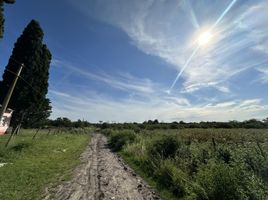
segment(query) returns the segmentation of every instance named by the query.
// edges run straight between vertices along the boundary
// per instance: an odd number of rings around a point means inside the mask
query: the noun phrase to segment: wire
[[[36,92],[36,94],[41,95],[39,96],[43,96],[43,94],[42,94],[38,91],[27,81],[22,77],[17,75],[16,73],[8,69],[6,69],[6,71],[16,76],[26,83],[32,90]],[[28,125],[32,126],[34,123],[35,123],[39,121],[41,119],[42,119],[43,116],[41,116],[41,117],[37,119]],[[23,111],[23,115],[24,115],[26,111]]]
[[[25,67],[24,63],[18,61],[12,57],[9,58],[18,64],[21,64],[19,65],[23,64]]]
[[[8,69],[6,69],[6,71],[11,73],[12,74],[16,76],[22,80],[30,87],[37,93],[41,96],[43,96],[43,94],[42,94],[38,91],[27,81],[22,77],[17,75],[16,73]],[[23,67],[27,67],[24,63],[20,62],[12,57],[9,58],[14,61],[14,62],[18,64],[23,65]]]
[[[31,86],[31,90],[32,89],[41,96],[43,96],[43,94],[42,94],[36,89],[27,81],[22,77],[17,75],[16,73],[8,69],[6,69],[6,71],[16,76],[26,83],[30,88]]]

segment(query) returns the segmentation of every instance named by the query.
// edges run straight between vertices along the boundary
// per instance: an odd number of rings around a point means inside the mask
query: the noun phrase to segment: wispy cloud
[[[120,71],[106,72],[98,70],[97,67],[82,66],[77,63],[70,62],[65,59],[55,59],[52,65],[69,72],[59,82],[67,82],[73,77],[82,77],[83,81],[90,81],[89,85],[72,82],[73,88],[68,90],[63,87],[53,87],[49,94],[53,105],[53,117],[66,116],[72,119],[84,118],[94,122],[101,121],[137,121],[141,122],[150,119],[155,119],[167,121],[181,120],[188,121],[218,121],[241,120],[252,118],[267,118],[268,106],[264,96],[257,96],[249,94],[238,95],[234,93],[236,83],[240,88],[246,85],[239,85],[239,79],[245,75],[248,80],[242,79],[243,83],[252,81],[256,79],[256,70],[260,74],[259,81],[264,84],[268,83],[268,72],[266,66],[268,66],[268,50],[267,46],[268,36],[268,5],[266,0],[256,0],[238,1],[227,14],[213,30],[213,39],[209,45],[200,49],[186,68],[172,93],[166,92],[173,80],[166,80],[162,83],[142,76],[143,68],[136,71],[140,76],[135,76],[129,73]],[[179,0],[137,0],[133,1],[117,0],[95,0],[79,3],[69,0],[73,4],[80,7],[85,13],[114,26],[118,27],[128,35],[131,43],[144,53],[159,57],[171,67],[168,71],[174,70],[174,79],[196,47],[196,40],[199,31],[207,29],[211,27],[232,1],[219,1],[209,0],[203,1]],[[89,86],[92,82],[101,89]],[[102,91],[102,88],[113,92]],[[251,71],[255,74],[251,76]]]
[[[260,72],[260,77],[259,81],[260,81],[265,84],[267,84],[268,82],[268,67],[260,67],[256,69]]]
[[[173,65],[178,72],[181,69],[193,50],[193,43],[197,30],[200,25],[200,29],[211,27],[231,1],[217,1],[217,3],[210,1],[175,1],[140,0],[134,1],[114,0],[109,2],[102,0],[94,0],[90,5],[91,8],[82,8],[93,12],[96,17],[114,25],[119,27],[127,33],[137,47],[145,53],[158,56],[167,62]],[[268,6],[266,1],[248,1],[243,4],[243,2],[238,1],[239,5],[233,7],[232,9],[218,25],[215,29],[214,40],[210,46],[203,49],[197,54],[183,74],[183,86],[182,91],[187,92],[194,92],[204,88],[211,87],[221,92],[230,92],[229,82],[234,73],[238,74],[250,69],[258,67],[258,64],[268,61],[267,56],[263,56],[262,53],[268,53],[267,48]]]
[[[223,102],[191,105],[188,100],[184,98],[164,97],[155,96],[147,101],[140,101],[136,99],[115,99],[106,96],[93,93],[87,95],[83,94],[84,95],[74,93],[70,94],[66,93],[64,94],[60,91],[50,91],[50,94],[55,101],[53,101],[53,117],[64,116],[74,119],[83,118],[97,123],[99,120],[106,121],[127,122],[136,121],[141,122],[150,119],[156,119],[166,121],[182,120],[187,121],[200,121],[204,120],[215,121],[219,121],[240,120],[252,118],[264,118],[268,110],[268,105],[262,104],[260,99],[256,99],[236,100]]]
[[[105,84],[109,87],[112,88],[122,90],[131,93],[131,92],[145,94],[150,95],[148,94],[156,92],[156,88],[158,88],[157,92],[158,90],[159,92],[159,85],[155,83],[153,83],[150,79],[146,78],[139,78],[129,75],[131,74],[125,73],[117,73],[117,76],[113,76],[104,72],[94,73],[89,71],[89,70],[76,65],[69,62],[57,59],[54,59],[52,65],[58,67],[64,68],[74,73],[84,77],[85,78],[101,82]],[[74,74],[69,74],[70,76]]]

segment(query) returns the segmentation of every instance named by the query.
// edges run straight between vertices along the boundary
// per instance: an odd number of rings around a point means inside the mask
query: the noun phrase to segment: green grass
[[[153,188],[159,193],[163,200],[177,200],[177,197],[170,192],[167,188],[162,187],[155,179],[146,173],[142,167],[138,164],[136,162],[131,156],[121,151],[119,154],[134,171],[140,176]]]
[[[56,184],[69,178],[72,170],[79,162],[79,156],[82,152],[88,143],[90,138],[89,134],[72,134],[67,132],[58,134],[52,134],[48,135],[44,132],[40,132],[34,140],[32,138],[35,130],[22,130],[21,133],[13,138],[7,149],[4,145],[8,137],[8,135],[0,137],[0,163],[10,163],[0,168],[0,199],[7,200],[26,200],[41,199],[45,192],[45,188]]]
[[[123,134],[125,139],[120,140],[120,144],[124,144],[119,150],[120,154],[133,169],[139,174],[146,179],[148,183],[159,191],[163,199],[206,200],[212,199],[223,200],[238,200],[243,199],[260,200],[268,199],[268,130],[254,129],[182,129],[178,130],[153,130],[155,131],[142,130],[135,134],[133,139],[133,131],[127,130],[106,130],[110,143],[118,143],[113,139]]]

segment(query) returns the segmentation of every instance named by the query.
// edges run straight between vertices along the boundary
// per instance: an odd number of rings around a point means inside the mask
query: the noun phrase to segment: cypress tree
[[[4,3],[12,4],[16,1],[14,0],[0,0],[0,38],[4,37],[3,36],[4,30],[4,23],[5,21],[3,11],[4,13],[4,7],[3,9]]]
[[[14,46],[12,54],[6,67],[3,75],[3,79],[0,83],[0,101],[2,102],[15,75],[10,72],[16,72],[22,62],[25,66],[22,71],[21,77],[18,81],[10,101],[9,103],[9,107],[15,110],[12,119],[12,123],[13,125],[19,122],[23,118],[22,126],[26,127],[40,123],[48,118],[51,111],[50,102],[46,95],[48,90],[49,67],[51,59],[51,54],[47,46],[43,44],[43,32],[38,22],[33,19],[24,30],[22,34],[18,39]]]

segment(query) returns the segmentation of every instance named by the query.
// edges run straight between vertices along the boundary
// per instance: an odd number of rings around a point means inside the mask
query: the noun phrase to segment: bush
[[[112,129],[103,129],[105,130],[101,130],[101,133],[105,135],[106,136],[110,136],[112,133],[113,132]]]
[[[244,157],[244,159],[245,167],[249,170],[253,171],[256,175],[263,179],[267,184],[268,182],[268,160],[260,155],[253,151],[249,152],[247,152]]]
[[[156,157],[160,157],[165,159],[168,158],[174,158],[177,150],[180,145],[180,144],[176,138],[171,136],[166,136],[158,138],[156,140],[151,143],[148,149],[149,156]]]
[[[262,192],[265,191],[264,186],[260,180],[255,176],[245,171],[242,167],[238,166],[232,167],[224,163],[215,163],[211,162],[207,165],[203,165],[200,169],[197,175],[197,181],[204,189],[208,198],[208,199],[227,200],[236,200],[249,199],[253,200],[261,199],[265,199],[268,197]]]
[[[134,132],[135,131],[127,130],[123,130],[125,131],[113,132],[110,134],[109,143],[109,144],[113,151],[118,151],[122,150],[122,148],[125,144],[134,142],[136,136]]]
[[[230,163],[232,159],[232,155],[230,150],[227,148],[220,147],[217,151],[217,157],[218,159],[223,161],[227,164],[228,164]]]
[[[176,167],[172,161],[170,160],[163,160],[165,161],[161,161],[159,168],[156,170],[155,174],[156,180],[157,178],[158,183],[166,188],[170,188],[169,189],[176,197],[180,198],[185,196],[187,192],[187,176],[183,171]]]

